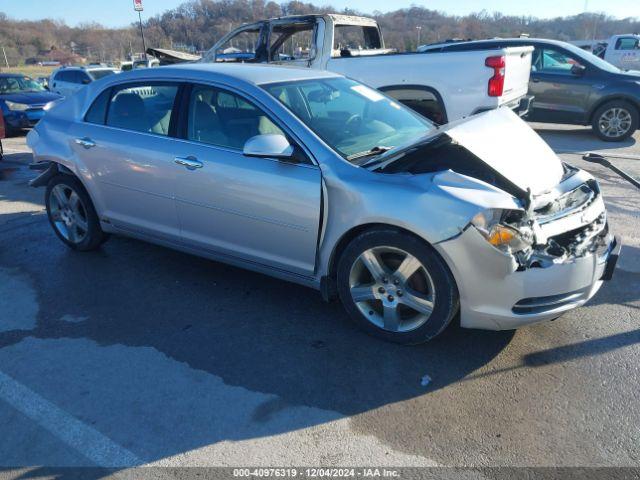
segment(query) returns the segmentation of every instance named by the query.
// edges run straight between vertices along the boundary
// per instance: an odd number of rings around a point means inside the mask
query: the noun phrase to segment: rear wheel
[[[69,175],[57,175],[51,179],[47,187],[45,198],[47,212],[49,220],[56,234],[66,245],[75,250],[84,251],[94,250],[108,239],[108,235],[102,231],[97,214],[89,196],[80,182],[75,178]]]
[[[426,342],[444,330],[458,310],[459,302],[455,282],[445,263],[433,249],[422,241],[408,234],[393,230],[376,230],[363,233],[352,241],[345,250],[339,262],[337,275],[338,291],[345,308],[356,323],[366,331],[378,337],[398,343],[415,344]]]
[[[638,111],[635,106],[625,101],[611,101],[598,108],[594,114],[592,128],[599,138],[605,141],[622,141],[628,138],[638,129],[639,115]]]

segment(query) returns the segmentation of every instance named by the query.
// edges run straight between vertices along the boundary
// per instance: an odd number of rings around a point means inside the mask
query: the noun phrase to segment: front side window
[[[144,84],[143,85],[129,86],[115,88],[109,103],[106,125],[140,132],[168,135],[175,98],[178,90],[178,84]]]
[[[263,85],[264,89],[285,105],[303,122],[330,146],[343,156],[347,158],[378,147],[392,148],[415,140],[434,128],[433,124],[377,91],[351,80],[343,78],[331,78]]]
[[[245,99],[233,93],[209,86],[199,85],[193,85],[189,101],[186,139],[217,146],[236,149],[242,149],[249,138],[262,134],[283,134],[282,130],[260,109]]]
[[[576,58],[561,51],[545,48],[541,49],[537,49],[532,62],[533,70],[538,72],[570,75],[573,67],[581,64]]]
[[[617,50],[635,50],[640,48],[639,44],[640,40],[635,38],[629,37],[621,38],[617,40],[615,48]]]
[[[256,49],[260,40],[260,28],[243,30],[228,40],[217,49],[215,53],[217,62],[251,62],[256,60]]]

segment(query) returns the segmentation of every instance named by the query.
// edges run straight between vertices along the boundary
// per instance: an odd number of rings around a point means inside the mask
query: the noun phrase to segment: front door
[[[187,119],[181,154],[176,161],[182,166],[176,182],[176,203],[184,241],[197,248],[203,248],[249,261],[303,275],[311,275],[314,270],[320,218],[321,190],[321,176],[319,168],[311,163],[294,163],[272,159],[245,157],[242,152],[243,144],[251,137],[261,134],[275,134],[283,132],[268,115],[249,101],[234,93],[211,86],[194,85],[189,95]]]
[[[84,121],[74,125],[72,148],[79,159],[83,172],[92,183],[101,218],[121,229],[179,242],[180,234],[174,200],[174,186],[181,172],[173,161],[178,152],[175,139],[169,137],[174,100],[179,88],[178,84],[166,83],[148,83],[144,84],[127,84],[105,92],[97,98],[85,117]]]
[[[580,71],[581,65],[578,59],[561,49],[550,48],[546,47],[536,47],[533,58],[529,92],[534,96],[531,113],[528,119],[536,121],[559,123],[582,123],[586,119],[593,80],[587,66],[584,71]]]

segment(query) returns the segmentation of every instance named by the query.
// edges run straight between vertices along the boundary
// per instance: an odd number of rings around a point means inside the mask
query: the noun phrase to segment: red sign
[[[143,11],[143,5],[142,0],[134,0],[134,10],[137,11]]]

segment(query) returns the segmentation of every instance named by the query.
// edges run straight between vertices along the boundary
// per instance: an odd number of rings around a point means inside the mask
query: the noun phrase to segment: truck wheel
[[[365,331],[379,338],[402,344],[417,344],[426,342],[443,331],[458,311],[459,299],[455,282],[447,266],[438,254],[426,243],[408,234],[390,229],[367,231],[358,236],[347,246],[338,263],[337,280],[338,293],[345,308],[355,322]]]
[[[46,189],[45,200],[49,221],[56,234],[66,245],[75,250],[82,251],[88,251],[96,249],[109,238],[102,230],[95,209],[89,196],[79,180],[69,175],[57,175],[50,180]]]
[[[604,104],[595,111],[593,118],[592,127],[597,136],[602,140],[611,142],[622,141],[628,138],[638,129],[639,119],[639,113],[635,106],[625,101],[619,100],[615,100]]]

